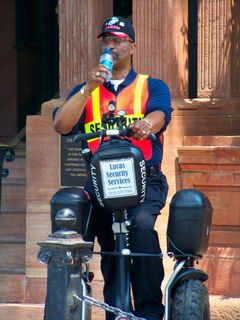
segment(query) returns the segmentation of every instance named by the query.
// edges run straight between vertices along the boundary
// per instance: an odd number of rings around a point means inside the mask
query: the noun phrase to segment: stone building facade
[[[163,248],[165,249],[165,235],[169,202],[175,191],[181,188],[198,188],[208,195],[214,208],[213,223],[210,237],[209,250],[200,264],[209,275],[208,287],[210,294],[223,295],[236,297],[240,295],[240,210],[240,31],[240,2],[236,0],[201,0],[197,1],[179,0],[132,0],[132,19],[136,32],[137,49],[133,61],[134,68],[141,72],[163,79],[169,86],[172,95],[174,111],[171,123],[165,135],[165,150],[163,169],[168,178],[170,190],[166,206],[156,225]],[[27,212],[26,235],[26,274],[20,279],[18,289],[20,293],[18,303],[44,303],[46,280],[46,268],[37,262],[36,258],[39,248],[36,243],[46,239],[50,231],[49,201],[59,187],[59,138],[52,128],[50,113],[54,106],[60,104],[60,100],[44,103],[41,115],[27,117]],[[100,54],[100,46],[96,39],[103,21],[113,14],[113,0],[59,0],[58,5],[59,27],[59,77],[60,98],[64,99],[73,86],[86,79],[90,69],[96,65]],[[94,295],[102,300],[101,291],[102,281],[97,259],[92,262],[95,273]],[[166,262],[166,272],[170,273],[172,265]],[[39,156],[39,145],[41,145],[41,156]]]

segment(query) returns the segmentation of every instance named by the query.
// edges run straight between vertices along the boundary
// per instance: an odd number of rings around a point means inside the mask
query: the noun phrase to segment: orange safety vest
[[[146,106],[149,96],[147,81],[148,75],[138,74],[134,81],[130,85],[125,88],[116,96],[110,92],[102,85],[96,88],[92,93],[90,98],[89,98],[85,107],[85,118],[84,127],[86,133],[100,131],[102,114],[108,112],[108,105],[110,101],[115,101],[116,105],[117,111],[122,110],[126,111],[127,123],[128,125],[138,119],[142,119],[146,110]],[[152,156],[152,144],[150,140],[145,140],[141,141],[134,139],[132,139],[133,144],[140,148],[144,155],[145,160],[149,160]],[[93,154],[99,145],[99,137],[88,141],[88,147],[92,150]]]

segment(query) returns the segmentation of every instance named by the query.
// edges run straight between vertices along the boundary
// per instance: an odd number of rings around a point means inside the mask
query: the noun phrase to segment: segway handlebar
[[[132,137],[133,135],[133,133],[131,129],[129,128],[125,128],[127,129],[101,129],[101,131],[88,133],[81,133],[74,135],[73,140],[74,143],[81,142],[92,139],[102,137]],[[156,135],[153,133],[151,133],[148,138],[149,139],[153,141],[157,140],[156,139]]]

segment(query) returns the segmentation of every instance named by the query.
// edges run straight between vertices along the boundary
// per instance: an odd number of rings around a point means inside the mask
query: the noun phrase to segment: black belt
[[[150,166],[146,167],[146,169],[147,177],[150,177],[155,176],[159,173],[161,172],[160,166],[156,165],[157,166]]]

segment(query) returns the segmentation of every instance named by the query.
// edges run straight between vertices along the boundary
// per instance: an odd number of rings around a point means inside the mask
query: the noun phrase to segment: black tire
[[[210,320],[210,313],[209,296],[208,291],[205,285],[199,280],[190,279],[192,280],[184,281],[177,286],[174,292],[171,302],[171,315],[170,320]]]

